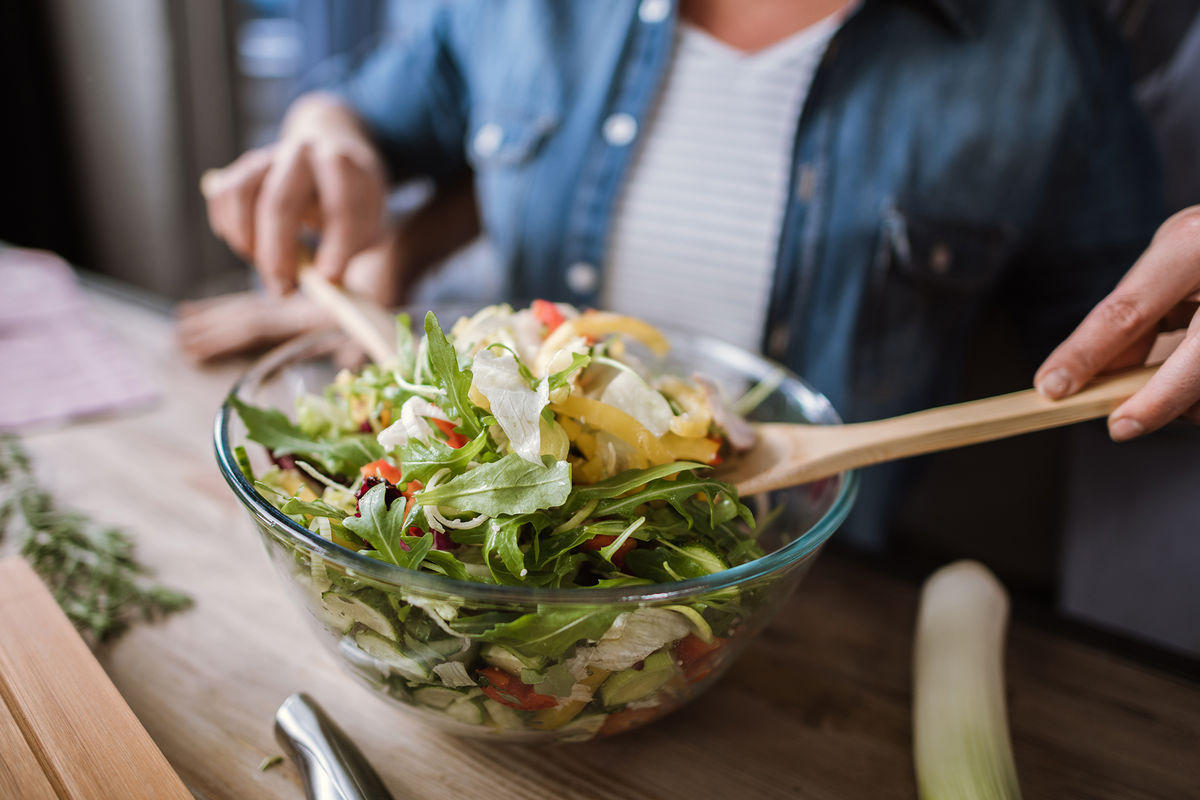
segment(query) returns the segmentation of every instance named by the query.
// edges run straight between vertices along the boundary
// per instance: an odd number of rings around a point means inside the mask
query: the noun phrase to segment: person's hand
[[[255,264],[267,288],[279,295],[293,288],[299,264],[302,231],[307,228],[320,232],[320,243],[313,260],[317,270],[339,283],[351,258],[377,242],[383,234],[387,183],[387,172],[371,141],[352,113],[333,100],[319,95],[300,99],[289,112],[280,140],[275,144],[247,152],[225,168],[207,173],[202,182],[211,228],[239,255]]]
[[[1158,230],[1147,250],[1116,287],[1052,353],[1034,375],[1036,388],[1049,398],[1062,398],[1075,392],[1098,373],[1143,363],[1160,331],[1187,328],[1182,341],[1145,386],[1110,414],[1108,422],[1110,437],[1117,441],[1132,439],[1180,417],[1200,423],[1200,205],[1173,214]]]
[[[255,291],[245,291],[208,298],[182,302],[176,308],[176,340],[181,352],[194,363],[206,363],[234,356],[261,351],[309,331],[330,327],[335,323],[330,315],[300,292],[281,297],[264,295]],[[344,285],[351,291],[386,306],[398,304],[403,298],[397,276],[403,271],[400,262],[405,256],[400,230],[392,227],[380,243],[359,253],[351,259],[344,274]],[[349,363],[364,356],[352,343],[334,361],[340,364]]]

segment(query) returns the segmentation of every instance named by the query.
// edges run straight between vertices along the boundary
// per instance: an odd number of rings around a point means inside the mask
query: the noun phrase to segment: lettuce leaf
[[[503,348],[483,348],[473,358],[473,385],[489,401],[491,413],[508,437],[514,451],[528,462],[540,465],[541,441],[539,421],[542,410],[547,406],[549,397],[548,382],[544,380],[534,389],[522,373],[521,366],[511,351]]]

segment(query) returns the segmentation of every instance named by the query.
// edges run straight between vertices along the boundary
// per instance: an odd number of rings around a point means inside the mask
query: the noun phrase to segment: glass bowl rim
[[[790,542],[758,559],[710,575],[676,582],[616,587],[542,588],[480,583],[455,579],[435,573],[412,570],[372,558],[329,541],[288,518],[256,490],[238,468],[230,440],[230,426],[235,414],[229,401],[253,381],[260,381],[325,340],[343,336],[337,329],[311,332],[274,348],[252,364],[233,385],[219,409],[214,426],[214,444],[219,468],[228,485],[258,523],[294,544],[344,568],[350,574],[398,589],[460,598],[480,603],[507,604],[597,605],[658,603],[729,589],[788,569],[822,545],[847,517],[858,491],[858,473],[853,470],[841,473],[842,481],[837,496],[823,515],[810,528]],[[785,382],[792,381],[819,398],[825,397],[790,371],[769,360],[714,339],[693,336],[689,338],[731,349],[782,372]]]

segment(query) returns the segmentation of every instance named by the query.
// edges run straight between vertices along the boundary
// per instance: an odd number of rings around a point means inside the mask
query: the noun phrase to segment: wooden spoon
[[[1158,366],[1148,366],[1099,377],[1075,395],[1059,400],[1048,400],[1033,389],[922,411],[887,419],[842,425],[767,423],[757,425],[758,441],[749,451],[727,461],[717,473],[718,477],[736,485],[740,495],[745,496],[806,483],[849,469],[1070,424],[1106,416],[1147,382]]]
[[[395,355],[395,337],[386,335],[385,331],[394,330],[395,320],[380,306],[368,300],[352,295],[343,288],[334,284],[308,263],[303,262],[298,274],[298,281],[301,291],[318,306],[331,314],[341,329],[365,350],[373,362],[382,365],[391,362]]]
[[[301,290],[315,305],[330,313],[340,328],[352,339],[363,348],[372,361],[380,365],[391,361],[395,354],[394,336],[388,334],[395,329],[393,318],[379,305],[351,294],[341,287],[334,284],[312,267],[312,252],[302,245],[299,260],[298,281]],[[201,175],[200,192],[207,198],[215,191],[221,178],[222,169],[208,169]]]

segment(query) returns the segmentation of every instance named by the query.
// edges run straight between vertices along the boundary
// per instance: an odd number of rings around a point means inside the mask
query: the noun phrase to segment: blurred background
[[[105,276],[171,302],[249,287],[250,273],[209,231],[197,185],[204,170],[226,164],[249,147],[269,142],[289,101],[304,88],[344,68],[375,39],[425,11],[428,0],[50,0],[0,5],[0,50],[7,124],[0,126],[0,243],[55,251],[86,273]],[[1173,652],[1200,654],[1200,591],[1193,576],[1200,561],[1200,506],[1193,490],[1200,480],[1197,430],[1176,425],[1160,435],[1118,448],[1108,446],[1101,426],[1081,427],[977,447],[931,459],[926,476],[898,523],[889,563],[918,571],[953,556],[981,557],[1005,579],[1021,603]],[[1092,0],[1118,26],[1128,44],[1140,98],[1163,151],[1171,209],[1200,202],[1200,0]],[[998,312],[975,344],[968,394],[979,396],[1028,385],[1034,366],[1023,359]]]

